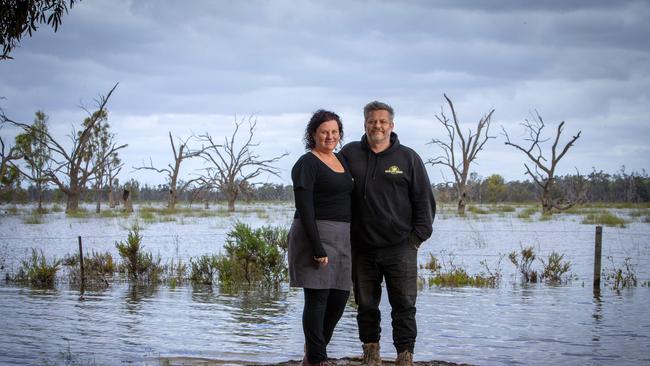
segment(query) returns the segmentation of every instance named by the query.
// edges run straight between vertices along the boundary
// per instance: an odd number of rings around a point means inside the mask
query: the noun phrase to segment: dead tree
[[[505,144],[512,146],[525,154],[532,164],[533,168],[528,164],[524,163],[526,170],[525,174],[529,175],[541,190],[539,197],[542,207],[542,214],[547,215],[552,214],[553,209],[560,211],[565,210],[585,201],[583,179],[578,179],[574,188],[575,192],[572,198],[562,197],[553,198],[551,193],[555,182],[555,175],[557,166],[559,162],[566,154],[580,136],[581,130],[567,142],[565,146],[559,150],[558,145],[564,126],[564,120],[559,124],[557,128],[551,149],[551,156],[550,161],[543,156],[541,145],[550,139],[542,139],[542,134],[545,124],[542,118],[536,110],[533,121],[526,120],[522,124],[528,136],[524,140],[529,142],[529,147],[524,147],[511,141],[505,129],[502,127],[503,133],[506,139]]]
[[[208,133],[199,136],[204,145],[201,156],[209,166],[204,169],[205,173],[200,177],[203,181],[216,188],[225,196],[228,202],[228,211],[233,212],[235,208],[235,203],[247,185],[251,184],[251,180],[264,173],[279,176],[280,169],[271,165],[288,155],[286,152],[281,155],[264,159],[252,149],[260,145],[253,140],[257,121],[251,116],[247,119],[248,129],[248,135],[242,139],[243,143],[239,147],[236,140],[239,130],[245,120],[235,121],[235,128],[230,138],[226,137],[223,144],[217,144]]]
[[[109,190],[108,194],[109,204],[109,208],[113,208],[116,206],[116,202],[120,202],[115,200],[115,189],[119,184],[119,180],[116,178],[122,169],[124,164],[118,156],[115,153],[109,160],[107,168],[108,180],[108,186]]]
[[[89,115],[82,124],[82,130],[78,131],[73,130],[72,134],[68,136],[73,143],[69,150],[60,142],[55,139],[49,132],[45,132],[42,138],[51,156],[47,163],[43,173],[48,181],[53,182],[67,197],[66,213],[72,213],[77,211],[81,194],[86,188],[87,184],[93,181],[96,172],[108,158],[113,153],[127,146],[126,144],[118,146],[114,143],[104,151],[99,159],[94,159],[95,153],[90,145],[93,127],[107,116],[106,107],[107,103],[118,84],[116,84],[105,96],[101,96],[97,102],[97,110],[93,112],[86,110]],[[5,117],[6,120],[28,132],[31,126],[27,124],[16,122]]]
[[[166,168],[158,168],[154,167],[151,158],[148,166],[143,165],[139,167],[132,167],[136,170],[152,170],[162,174],[163,173],[167,175],[167,179],[169,182],[169,192],[167,209],[174,210],[178,197],[178,192],[183,190],[190,184],[195,181],[194,179],[185,182],[183,186],[179,188],[178,185],[178,179],[182,162],[187,159],[193,158],[198,156],[201,154],[201,150],[194,151],[189,149],[188,142],[190,138],[186,138],[185,140],[178,138],[178,151],[176,148],[171,132],[169,132],[169,138],[174,159],[174,164],[168,164]]]
[[[455,109],[452,102],[445,94],[444,97],[448,104],[451,111],[453,122],[446,116],[442,106],[440,114],[435,117],[445,129],[447,133],[447,137],[443,139],[433,139],[428,143],[437,146],[443,150],[443,154],[427,161],[431,166],[442,165],[448,167],[453,173],[457,195],[458,202],[457,211],[459,215],[464,215],[468,196],[467,189],[467,185],[471,164],[476,160],[478,152],[482,150],[487,141],[495,136],[489,136],[489,130],[491,119],[494,109],[492,109],[478,121],[475,133],[468,129],[467,135],[463,135]]]

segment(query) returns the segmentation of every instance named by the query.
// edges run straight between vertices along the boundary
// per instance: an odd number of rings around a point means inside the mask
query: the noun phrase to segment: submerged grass
[[[43,219],[41,214],[35,213],[31,213],[30,215],[23,217],[22,221],[26,224],[31,225],[41,224],[43,223]]]
[[[449,287],[461,287],[465,286],[478,287],[498,287],[501,277],[501,272],[499,268],[491,272],[484,261],[480,262],[488,269],[488,274],[482,273],[471,275],[463,268],[453,263],[453,259],[451,257],[448,263],[440,262],[436,256],[430,253],[429,260],[425,264],[420,266],[421,269],[425,269],[429,271],[428,282],[428,286]]]
[[[36,287],[41,287],[45,288],[53,286],[55,282],[57,273],[60,268],[62,261],[55,258],[50,261],[47,260],[42,250],[37,250],[32,248],[30,257],[22,261],[20,268],[14,279],[15,281],[28,283]]]
[[[468,212],[479,215],[489,214],[490,212],[490,211],[483,209],[477,206],[469,206],[467,209]]]
[[[581,222],[582,224],[603,225],[613,227],[617,227],[624,228],[628,222],[615,214],[608,211],[600,211],[586,214]]]
[[[539,208],[535,206],[530,206],[525,208],[517,214],[517,218],[528,220],[526,219],[531,219],[531,216],[536,213],[539,212]]]

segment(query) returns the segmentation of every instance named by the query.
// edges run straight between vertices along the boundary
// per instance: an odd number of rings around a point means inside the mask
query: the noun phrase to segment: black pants
[[[335,327],[342,315],[349,297],[350,291],[346,291],[334,289],[313,289],[305,288],[304,291],[303,328],[306,344],[306,353],[308,361],[312,363],[316,363],[328,360],[326,348],[330,341]]]
[[[406,350],[413,352],[417,333],[416,319],[417,275],[417,250],[410,243],[391,247],[369,250],[358,249],[353,252],[353,272],[355,300],[358,306],[357,320],[360,340],[364,343],[372,343],[379,342],[381,330],[380,324],[381,318],[379,307],[382,290],[381,284],[385,277],[388,297],[392,309],[391,313],[393,334],[393,343],[398,354]]]

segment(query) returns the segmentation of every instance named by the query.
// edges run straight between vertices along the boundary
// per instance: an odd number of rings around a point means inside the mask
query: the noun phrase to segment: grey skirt
[[[313,251],[299,219],[294,219],[289,234],[288,262],[289,266],[290,286],[317,289],[336,289],[350,291],[352,286],[351,262],[350,224],[345,222],[322,220],[317,220],[317,226],[321,241],[328,257],[328,264],[324,266],[318,264],[313,258]]]

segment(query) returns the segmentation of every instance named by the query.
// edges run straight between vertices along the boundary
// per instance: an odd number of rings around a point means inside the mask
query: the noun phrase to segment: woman
[[[338,115],[330,111],[318,110],[310,119],[305,132],[305,147],[309,151],[300,157],[292,169],[292,177],[295,200],[296,211],[289,235],[289,269],[291,286],[304,288],[303,330],[305,337],[305,355],[303,365],[328,365],[326,347],[332,336],[335,326],[342,315],[351,290],[351,257],[349,224],[351,215],[351,194],[353,187],[353,179],[342,157],[334,153],[343,136],[343,126]]]

